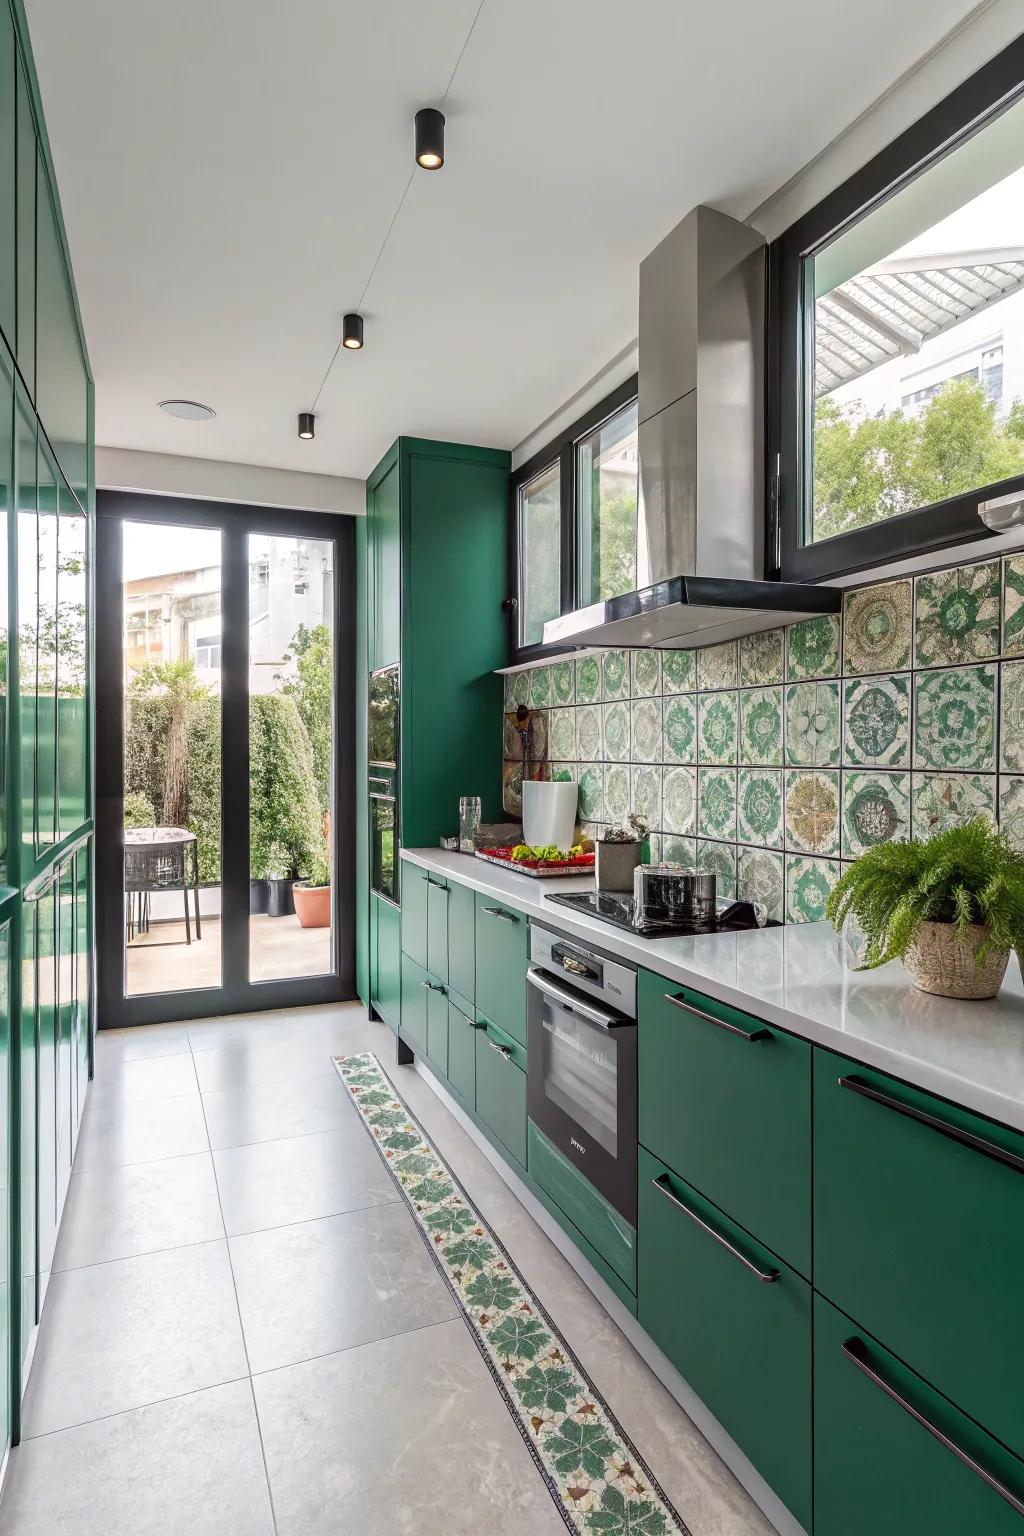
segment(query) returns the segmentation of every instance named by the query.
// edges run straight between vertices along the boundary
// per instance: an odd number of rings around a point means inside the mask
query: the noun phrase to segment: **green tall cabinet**
[[[506,451],[400,437],[368,478],[366,520],[359,536],[359,668],[357,891],[357,984],[361,998],[397,1031],[400,1022],[401,990],[400,885],[394,903],[372,890],[373,830],[368,817],[369,790],[365,722],[368,677],[372,672],[398,663],[400,681],[399,767],[397,777],[396,846],[433,846],[457,828],[459,797],[479,794],[486,819],[499,815],[501,794],[500,679],[493,674],[506,660],[507,622],[502,606],[507,594],[507,506],[510,459]]]

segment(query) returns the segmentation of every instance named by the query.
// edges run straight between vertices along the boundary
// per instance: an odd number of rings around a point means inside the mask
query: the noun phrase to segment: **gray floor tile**
[[[180,1054],[135,1058],[98,1060],[96,1074],[89,1092],[101,1097],[115,1097],[124,1102],[142,1102],[177,1097],[199,1091],[191,1052],[186,1049]]]
[[[54,1274],[47,1294],[44,1319],[25,1402],[24,1435],[35,1436],[249,1376],[226,1242],[221,1240]]]
[[[206,1536],[273,1536],[274,1527],[249,1381],[203,1391],[23,1443],[14,1453],[0,1512],[0,1536]]]
[[[98,1063],[120,1059],[124,1061],[185,1053],[189,1048],[186,1024],[156,1024],[154,1025],[98,1031],[96,1045]]]
[[[57,1271],[223,1237],[224,1233],[211,1155],[206,1153],[110,1169],[82,1169],[73,1175],[52,1268]]]
[[[346,1129],[216,1151],[213,1155],[227,1233],[233,1235],[319,1218],[394,1200],[400,1198],[376,1148],[359,1123]]]
[[[311,1037],[289,1037],[286,1026],[272,1037],[264,1036],[196,1052],[194,1060],[200,1088],[204,1093],[245,1089],[267,1083],[277,1083],[333,1074],[332,1055],[342,1050],[341,1031],[335,1030],[333,1035],[321,1031]]]
[[[218,1016],[189,1022],[187,1026],[187,1038],[192,1050],[198,1052],[252,1039],[261,1035],[270,1038],[283,1026],[285,1015],[281,1010],[267,1010],[234,1015]]]
[[[404,1202],[391,1204],[230,1239],[231,1254],[251,1371],[264,1371],[455,1317],[458,1308],[437,1271]]]
[[[202,1102],[197,1093],[170,1099],[126,1102],[116,1096],[89,1094],[75,1159],[77,1168],[114,1167],[204,1152],[209,1146]]]
[[[247,1087],[204,1094],[203,1100],[211,1147],[219,1149],[343,1128],[354,1124],[356,1112],[335,1071],[320,1071],[315,1077],[253,1084]]]
[[[463,1322],[453,1321],[255,1377],[254,1386],[280,1536],[334,1536],[341,1531],[358,1531],[361,1536],[395,1536],[395,1532],[436,1536],[565,1536],[565,1526]]]

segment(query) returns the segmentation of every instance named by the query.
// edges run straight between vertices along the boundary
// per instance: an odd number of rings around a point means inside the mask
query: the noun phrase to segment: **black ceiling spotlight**
[[[445,116],[436,108],[425,108],[418,111],[415,116],[415,156],[417,164],[425,170],[438,170],[444,165],[444,140]]]
[[[363,318],[359,313],[351,312],[344,315],[342,340],[345,347],[351,350],[357,350],[363,348]]]
[[[315,418],[313,412],[300,412],[298,418],[298,435],[300,439],[308,440],[314,438],[315,434],[315,427],[314,429]]]

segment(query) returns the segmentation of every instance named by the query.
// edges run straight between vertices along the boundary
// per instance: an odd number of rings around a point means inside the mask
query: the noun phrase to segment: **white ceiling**
[[[295,413],[309,406],[337,344],[341,312],[356,304],[412,167],[412,113],[441,99],[478,7],[472,0],[102,0],[26,0],[97,392],[97,441],[108,445],[363,477],[398,432],[513,447],[636,335],[637,262],[692,205],[704,201],[746,217],[972,9],[971,0],[721,0],[701,4],[667,0],[485,0],[446,100],[448,163],[439,174],[417,172],[365,300],[366,349],[339,357],[319,402],[316,442],[297,441]],[[170,395],[197,398],[216,407],[217,420],[199,425],[166,418],[155,402]]]

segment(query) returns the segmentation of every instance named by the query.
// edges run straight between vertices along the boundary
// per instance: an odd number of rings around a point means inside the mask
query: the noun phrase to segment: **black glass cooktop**
[[[763,911],[750,902],[718,900],[716,917],[711,925],[706,927],[673,919],[648,919],[639,924],[634,919],[634,899],[626,894],[592,891],[558,895],[545,893],[545,900],[605,921],[643,937],[660,937],[683,936],[699,933],[719,933],[739,931],[774,925],[765,923]]]

